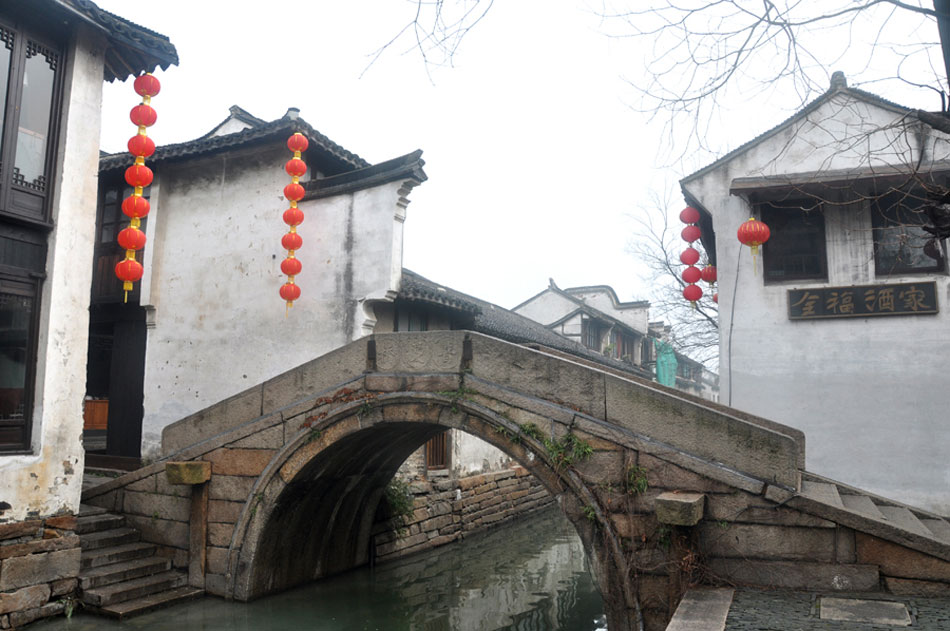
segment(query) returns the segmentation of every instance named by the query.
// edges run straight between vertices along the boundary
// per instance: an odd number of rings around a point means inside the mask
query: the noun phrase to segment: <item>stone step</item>
[[[205,593],[201,589],[185,586],[114,604],[103,607],[89,607],[92,612],[115,618],[121,620],[136,615],[142,614],[152,610],[176,604],[202,596]]]
[[[909,509],[899,506],[879,506],[878,508],[884,516],[885,520],[893,525],[918,535],[933,538],[933,534]]]
[[[144,557],[150,557],[156,553],[156,545],[144,542],[135,542],[126,544],[83,551],[81,557],[81,570],[84,570]]]
[[[841,495],[840,498],[845,508],[879,520],[884,518],[878,507],[870,497],[862,495]]]
[[[844,508],[842,501],[837,488],[834,484],[804,480],[802,483],[801,494],[817,501],[840,508]]]
[[[125,519],[123,516],[105,513],[90,515],[82,515],[77,519],[76,532],[81,535],[112,529],[119,528],[125,526]]]
[[[82,598],[83,603],[100,608],[105,606],[140,598],[182,586],[187,582],[187,576],[181,572],[173,571],[167,571],[145,577],[128,580],[83,591]]]
[[[921,519],[921,521],[924,525],[933,535],[933,537],[943,542],[950,544],[950,525],[946,520],[940,519]]]
[[[132,543],[138,541],[140,537],[139,531],[133,528],[123,527],[121,528],[115,528],[86,534],[80,537],[80,542],[82,550],[93,550],[128,543]]]
[[[80,504],[80,510],[77,516],[81,517],[104,514],[108,511],[104,508],[103,508],[86,504]]]
[[[169,559],[157,556],[152,556],[100,566],[83,571],[80,575],[79,580],[80,587],[85,590],[168,571],[172,567]]]

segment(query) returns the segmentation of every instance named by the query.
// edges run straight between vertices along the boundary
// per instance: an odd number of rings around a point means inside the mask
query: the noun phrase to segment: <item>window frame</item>
[[[32,453],[33,408],[35,399],[35,384],[38,344],[39,315],[41,300],[42,279],[36,275],[23,275],[20,270],[6,266],[0,266],[0,292],[32,298],[32,310],[27,332],[23,401],[24,414],[22,423],[14,423],[7,419],[0,420],[0,427],[21,426],[23,437],[20,442],[0,443],[0,455]]]
[[[827,282],[829,277],[827,257],[828,245],[825,213],[822,203],[813,199],[801,198],[792,198],[777,200],[757,200],[754,204],[755,212],[770,229],[771,237],[762,245],[762,260],[763,276],[765,284],[775,284],[804,281]],[[777,240],[789,237],[789,233],[779,229],[774,215],[787,215],[792,213],[803,218],[811,216],[819,218],[817,235],[814,236],[820,244],[817,252],[812,253],[819,267],[818,272],[784,273],[770,276],[770,271],[774,272],[777,268],[779,261],[777,257],[781,256],[781,260],[786,260],[790,255],[779,255],[775,252]]]
[[[928,202],[925,191],[915,190],[908,191],[892,189],[882,194],[876,195],[869,202],[870,207],[874,266],[874,277],[887,277],[911,275],[945,275],[947,271],[947,252],[942,240],[935,243],[941,258],[932,266],[923,267],[895,264],[885,270],[882,258],[884,239],[881,231],[893,228],[918,227],[926,224],[928,219],[924,214],[923,208]],[[915,214],[921,218],[921,223],[912,223],[902,222],[900,215],[901,211]],[[905,208],[900,204],[909,198],[919,202],[915,208]],[[887,216],[887,214],[896,208],[896,219]],[[897,197],[901,198],[892,203],[883,200]],[[886,221],[894,221],[892,226],[887,226]],[[887,203],[886,207],[882,208],[882,203]],[[922,240],[929,238],[921,236]],[[899,261],[899,256],[894,258]]]

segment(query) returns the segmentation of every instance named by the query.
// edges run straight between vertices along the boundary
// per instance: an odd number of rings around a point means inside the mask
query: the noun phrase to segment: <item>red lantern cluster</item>
[[[770,234],[770,230],[766,224],[753,218],[751,218],[741,224],[737,232],[737,238],[742,244],[750,247],[751,252],[753,259],[753,269],[755,274],[755,258],[758,253],[758,247],[768,241]]]
[[[301,296],[301,289],[294,281],[295,277],[302,269],[302,265],[299,260],[295,258],[295,253],[302,245],[302,239],[296,230],[297,226],[303,222],[304,216],[297,204],[304,196],[304,189],[298,180],[306,173],[307,165],[301,158],[302,152],[306,150],[309,144],[307,139],[303,134],[296,132],[288,139],[287,146],[295,154],[285,165],[285,170],[292,178],[292,182],[284,188],[284,197],[289,200],[290,206],[283,214],[283,220],[290,227],[288,232],[281,239],[282,246],[288,251],[287,257],[281,262],[281,272],[287,276],[287,282],[281,286],[279,293],[282,299],[286,301],[288,309],[293,306],[293,302]]]
[[[126,182],[133,187],[133,194],[122,201],[122,212],[130,218],[129,226],[119,232],[117,239],[119,244],[125,251],[125,258],[115,266],[115,274],[123,283],[124,298],[127,302],[128,292],[133,289],[133,284],[142,278],[144,271],[142,264],[136,260],[136,252],[143,249],[146,243],[146,237],[141,228],[141,218],[146,216],[150,209],[149,202],[143,196],[143,189],[153,182],[153,174],[151,169],[144,165],[144,160],[155,152],[155,142],[147,136],[147,129],[157,121],[157,114],[150,104],[151,98],[159,93],[161,85],[158,79],[149,73],[136,78],[133,87],[142,98],[142,102],[131,110],[130,119],[138,128],[138,133],[128,141],[129,152],[135,157],[135,161],[125,172]]]
[[[680,257],[681,262],[686,266],[681,275],[682,280],[687,284],[683,290],[683,295],[686,300],[690,301],[695,308],[696,302],[702,298],[703,290],[696,283],[703,278],[704,271],[695,266],[700,261],[700,253],[691,245],[701,237],[701,230],[697,225],[700,219],[699,211],[695,207],[688,206],[681,211],[679,216],[681,221],[687,225],[682,231],[681,236],[689,244]]]

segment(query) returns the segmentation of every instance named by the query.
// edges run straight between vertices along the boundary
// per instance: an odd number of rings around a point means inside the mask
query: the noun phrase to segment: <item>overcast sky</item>
[[[404,266],[431,279],[509,308],[547,287],[549,276],[561,286],[611,284],[623,301],[648,296],[645,270],[626,250],[634,231],[630,215],[650,202],[650,192],[672,191],[671,213],[684,206],[675,182],[684,174],[655,167],[660,128],[627,106],[635,99],[622,77],[629,75],[641,43],[605,38],[600,20],[580,1],[524,0],[496,2],[484,21],[466,36],[451,68],[428,69],[406,40],[391,48],[366,71],[373,52],[391,38],[412,15],[414,3],[397,0],[302,0],[295,3],[206,0],[139,2],[97,0],[98,5],[169,37],[179,50],[180,66],[158,73],[163,89],[153,101],[160,120],[148,133],[160,144],[190,140],[205,133],[225,118],[234,103],[266,121],[281,117],[289,107],[297,107],[305,120],[337,143],[374,164],[422,148],[429,180],[412,192],[406,221]],[[121,152],[134,130],[126,114],[138,100],[130,83],[106,85],[103,114],[103,149]],[[776,97],[775,103],[738,104],[731,124],[740,143],[789,116],[788,103]],[[275,207],[275,239],[284,231]]]

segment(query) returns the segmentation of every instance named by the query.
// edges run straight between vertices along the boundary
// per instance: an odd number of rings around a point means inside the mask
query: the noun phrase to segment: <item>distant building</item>
[[[700,363],[674,350],[669,343],[670,329],[661,322],[649,322],[649,301],[621,302],[611,287],[602,285],[561,289],[551,279],[549,287],[515,307],[513,311],[540,323],[550,330],[587,348],[628,365],[628,369],[648,378],[655,378],[663,385],[677,388],[712,401],[718,401],[718,377]]]
[[[843,76],[836,72],[830,90],[785,121],[680,182],[687,203],[701,210],[702,243],[719,271],[721,402],[803,430],[809,437],[807,469],[950,515],[950,426],[945,388],[947,359],[950,355],[950,324],[946,237],[949,226],[950,150],[948,118],[908,109],[847,85]],[[751,216],[768,224],[772,234],[755,266],[736,238],[737,228]],[[933,238],[942,224],[944,238]]]

